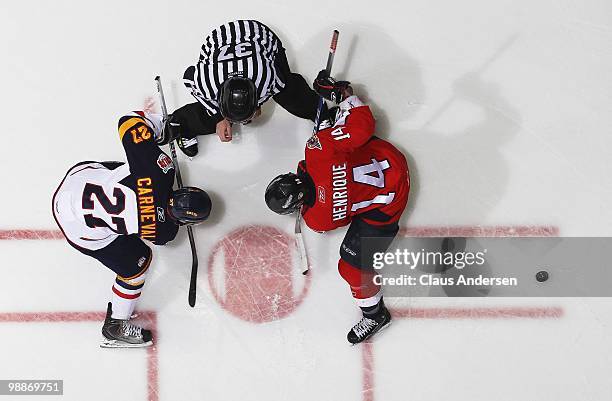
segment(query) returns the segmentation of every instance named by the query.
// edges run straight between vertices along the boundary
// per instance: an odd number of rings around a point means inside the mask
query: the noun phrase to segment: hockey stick
[[[192,255],[192,265],[189,290],[188,298],[188,302],[191,307],[194,307],[196,302],[196,287],[198,267],[198,260],[196,247],[192,227],[188,225],[187,229]],[[165,124],[168,119],[168,114],[167,110],[162,86],[160,76],[156,76],[155,79],[158,92],[159,95],[163,118],[163,126],[165,129]],[[175,167],[177,183],[179,188],[183,187],[182,177],[181,175],[175,148],[174,142],[170,140],[169,145],[172,159]]]
[[[300,258],[300,265],[303,276],[308,273],[309,269],[308,261],[305,247],[305,243],[302,232],[301,227],[302,210],[299,210],[296,218],[295,225],[295,229],[294,231],[296,243]]]
[[[303,276],[308,273],[309,269],[308,260],[303,236],[301,226],[302,213],[300,209],[297,214],[294,232],[297,246],[300,257],[300,263]],[[326,67],[326,71],[329,76],[331,70],[337,45],[339,34],[339,30],[334,30],[332,35]],[[317,134],[320,121],[320,118],[324,102],[323,97],[319,96],[317,111],[313,128],[313,135]]]
[[[329,76],[331,72],[332,67],[337,46],[338,36],[339,38],[339,33],[338,29],[333,31],[332,39],[330,45],[328,57],[326,67],[326,71]],[[324,102],[323,97],[319,96],[319,99],[316,116],[313,129],[313,135],[317,133],[320,122],[320,117]]]

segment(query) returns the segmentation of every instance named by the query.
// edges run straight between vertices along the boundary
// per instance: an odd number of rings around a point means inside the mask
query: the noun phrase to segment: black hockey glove
[[[160,136],[155,138],[156,143],[160,146],[165,145],[171,141],[179,137],[181,132],[181,123],[174,115],[170,114],[167,121],[165,123],[162,132]]]
[[[334,78],[330,77],[326,70],[322,70],[318,73],[317,77],[313,83],[313,87],[316,92],[325,99],[330,100],[334,102],[339,103],[344,100],[343,93],[346,88],[350,85],[350,81],[336,81]]]

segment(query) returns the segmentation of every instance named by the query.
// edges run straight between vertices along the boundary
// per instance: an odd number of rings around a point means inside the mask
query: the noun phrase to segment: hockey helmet
[[[282,215],[290,214],[300,209],[306,197],[308,188],[302,179],[297,175],[293,173],[288,173],[275,177],[270,183],[266,189],[265,194],[265,201],[270,210]]]
[[[212,204],[210,197],[204,190],[196,187],[183,187],[172,192],[168,202],[167,211],[168,215],[176,222],[181,225],[192,225],[200,223],[206,220],[210,215]]]
[[[255,85],[251,79],[240,76],[233,76],[226,79],[219,89],[218,99],[221,115],[226,119],[234,123],[244,123],[250,121],[253,117],[257,109],[257,91]]]

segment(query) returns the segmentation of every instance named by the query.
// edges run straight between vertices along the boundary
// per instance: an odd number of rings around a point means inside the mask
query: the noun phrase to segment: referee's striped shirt
[[[211,116],[220,112],[217,97],[220,87],[229,76],[239,75],[252,79],[257,89],[258,101],[259,106],[284,88],[285,83],[279,75],[275,62],[278,53],[283,50],[282,43],[275,33],[262,23],[252,20],[240,20],[227,23],[214,30],[207,37],[201,49],[199,60],[195,66],[190,66],[184,73],[184,83],[191,91],[193,95],[206,109]]]

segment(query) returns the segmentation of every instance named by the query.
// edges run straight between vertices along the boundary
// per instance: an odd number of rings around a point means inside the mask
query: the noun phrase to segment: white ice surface
[[[378,134],[398,145],[408,155],[412,178],[410,205],[402,220],[402,226],[495,225],[557,225],[564,236],[610,235],[612,190],[610,160],[612,113],[612,3],[606,0],[495,0],[417,0],[409,2],[336,1],[332,2],[236,1],[229,3],[151,0],[123,2],[29,1],[0,3],[0,35],[2,42],[0,109],[3,113],[0,173],[2,188],[0,229],[56,229],[50,211],[50,197],[69,166],[81,160],[124,160],[115,125],[122,113],[140,108],[154,92],[153,76],[163,77],[170,109],[192,100],[180,82],[184,68],[196,61],[203,36],[219,24],[235,18],[256,18],[268,24],[283,40],[292,68],[310,81],[324,64],[331,29],[342,31],[333,74],[353,81],[358,92],[371,102],[378,121]],[[201,263],[197,308],[186,306],[190,259],[184,232],[172,245],[155,250],[155,260],[139,308],[158,312],[159,400],[443,400],[612,400],[612,356],[610,304],[609,299],[404,299],[413,307],[561,306],[565,312],[560,319],[400,319],[374,343],[374,391],[362,393],[362,347],[347,347],[344,336],[358,315],[345,284],[336,271],[337,251],[344,231],[322,235],[304,232],[313,268],[309,289],[303,303],[289,316],[258,325],[231,315],[216,300],[208,282],[209,256],[217,243],[236,228],[264,224],[291,234],[293,220],[272,215],[265,207],[262,194],[272,176],[295,169],[311,127],[269,101],[261,120],[240,130],[239,140],[224,145],[214,137],[201,138],[198,158],[180,161],[185,181],[210,191],[214,202],[213,219],[195,230]],[[65,400],[146,399],[146,352],[97,349],[100,324],[86,323],[0,323],[0,378],[65,378]],[[0,241],[3,276],[0,282],[0,312],[103,311],[114,275],[60,241]],[[257,303],[260,288],[244,288],[239,298]],[[227,291],[228,280],[215,271],[215,282]],[[290,277],[298,292],[304,284],[302,277]],[[266,315],[266,310],[255,310],[255,318]]]

